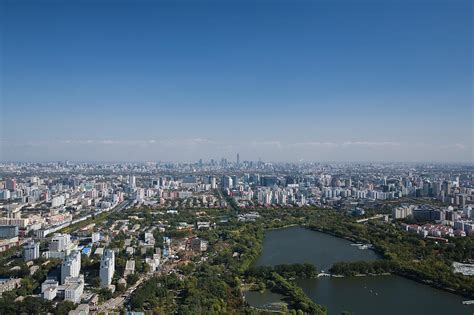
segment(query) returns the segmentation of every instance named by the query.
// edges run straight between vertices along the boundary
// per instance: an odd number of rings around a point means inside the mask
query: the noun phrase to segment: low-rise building
[[[84,285],[84,280],[83,276],[79,276],[81,277],[68,277],[63,285],[59,286],[58,289],[59,292],[63,290],[64,290],[64,300],[73,302],[74,303],[78,303],[81,301],[81,297],[83,293]]]
[[[208,247],[208,242],[199,238],[193,238],[191,242],[191,246],[192,250],[202,252],[202,251],[206,251]]]
[[[57,295],[57,290],[59,285],[58,281],[57,281],[53,279],[47,279],[42,283],[41,288],[42,297],[47,300],[53,300]]]
[[[94,232],[96,233],[92,233],[91,239],[92,237],[92,242],[95,243],[99,242],[101,238],[101,236],[100,232]]]
[[[0,239],[0,252],[6,251],[7,250],[11,248],[19,245],[19,238],[20,237],[16,236],[15,237],[7,239]]]
[[[126,254],[131,256],[132,255],[134,254],[134,247],[129,246],[129,247],[126,248]]]
[[[126,263],[125,269],[124,272],[124,277],[128,277],[127,276],[134,273],[135,269],[135,261],[133,260],[128,260]]]
[[[104,248],[100,247],[99,247],[95,250],[94,254],[99,256],[103,256],[104,252]]]
[[[0,238],[3,239],[10,239],[14,237],[18,236],[19,232],[18,226],[14,225],[0,225]]]
[[[88,304],[81,304],[74,310],[69,311],[68,315],[88,315],[90,311],[90,308]]]
[[[41,286],[41,292],[44,299],[51,300],[55,299],[56,297],[61,298],[67,301],[70,301],[74,303],[78,303],[81,301],[81,297],[83,293],[84,285],[84,279],[83,275],[76,277],[68,277],[64,280],[64,284],[59,285],[58,281],[52,279],[48,279],[43,282]]]
[[[5,292],[13,290],[17,288],[21,287],[21,279],[13,278],[6,278],[4,279],[0,279],[0,296]]]
[[[153,257],[149,258],[146,258],[145,261],[150,267],[150,271],[153,272],[154,272],[158,269],[160,264],[161,256],[160,254],[153,254]]]

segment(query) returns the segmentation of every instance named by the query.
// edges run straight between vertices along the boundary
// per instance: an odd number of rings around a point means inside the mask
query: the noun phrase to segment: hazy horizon
[[[298,1],[226,2],[204,1],[122,1],[114,3],[106,1],[0,1],[1,56],[0,75],[0,161],[193,161],[225,158],[233,160],[238,152],[242,160],[287,161],[329,161],[472,162],[474,158],[474,124],[472,90],[472,2],[463,0],[446,1]]]

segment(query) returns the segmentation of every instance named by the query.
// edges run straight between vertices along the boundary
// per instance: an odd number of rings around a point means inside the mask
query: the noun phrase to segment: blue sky
[[[238,151],[243,159],[263,159],[276,161],[319,160],[352,161],[473,161],[472,3],[463,0],[429,1],[388,0],[372,1],[138,1],[0,1],[1,23],[1,160],[172,160],[187,161],[224,157],[233,158]]]

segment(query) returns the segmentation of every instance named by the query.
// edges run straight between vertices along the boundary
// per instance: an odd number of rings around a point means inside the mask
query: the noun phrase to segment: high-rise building
[[[396,208],[392,209],[392,218],[395,219],[402,219],[413,215],[414,206],[407,206],[403,205]]]
[[[101,287],[107,287],[111,284],[115,269],[115,256],[113,251],[109,249],[106,249],[103,256],[102,257],[100,265],[100,273]]]
[[[7,179],[5,183],[5,188],[8,190],[12,191],[16,190],[16,180],[14,179]]]
[[[263,177],[262,178],[262,185],[265,186],[269,187],[274,186],[276,185],[278,180],[276,176],[265,176]]]
[[[230,178],[232,178],[233,187],[236,188],[238,185],[238,177],[235,175],[234,175]]]
[[[61,266],[61,283],[65,282],[66,277],[78,277],[80,272],[81,264],[81,253],[78,251],[73,251],[71,254],[66,257]]]
[[[222,178],[221,184],[222,188],[232,188],[233,186],[233,182],[231,177],[229,176],[225,176],[225,174]]]
[[[236,159],[237,165],[240,165],[240,155],[238,152],[237,155]]]
[[[44,254],[46,258],[52,258],[65,259],[76,247],[75,243],[70,240],[70,234],[63,234],[55,233],[49,244],[49,250],[46,252]]]
[[[24,245],[23,250],[24,248],[24,260],[27,261],[38,259],[40,254],[39,245],[39,243],[34,243],[36,242],[32,241]]]
[[[210,177],[211,190],[212,189],[217,189],[217,180],[216,178],[212,176],[213,177]]]
[[[136,186],[136,177],[133,175],[129,175],[129,185],[133,188],[137,187]]]
[[[55,235],[52,239],[49,245],[49,250],[58,252],[66,250],[70,242],[70,235],[68,234],[55,234]]]
[[[6,189],[4,190],[0,190],[0,200],[6,200],[10,199],[11,195],[10,191]]]

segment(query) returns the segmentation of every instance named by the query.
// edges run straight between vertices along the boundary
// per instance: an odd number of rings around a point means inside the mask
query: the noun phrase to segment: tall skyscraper
[[[231,177],[229,176],[224,175],[221,180],[221,184],[222,188],[232,188],[233,186],[233,182]]]
[[[133,188],[137,187],[136,186],[136,177],[133,175],[129,175],[129,185]]]
[[[100,263],[100,275],[101,287],[107,287],[111,284],[115,269],[115,256],[113,251],[109,249],[106,249]]]
[[[240,165],[240,155],[238,152],[237,155],[236,159],[237,165]]]
[[[230,178],[232,178],[232,187],[235,188],[238,186],[238,177],[235,175],[234,175]]]
[[[213,176],[211,176],[210,179],[211,189],[217,189],[217,179]]]

